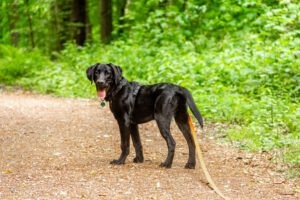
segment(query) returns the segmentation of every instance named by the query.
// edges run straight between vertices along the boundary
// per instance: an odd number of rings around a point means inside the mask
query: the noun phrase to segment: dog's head
[[[117,86],[122,79],[122,70],[120,67],[110,63],[108,64],[104,64],[96,63],[88,68],[86,71],[87,77],[91,82],[92,83],[94,82],[96,86],[97,92],[100,99],[103,100],[105,99],[107,93],[112,89]]]

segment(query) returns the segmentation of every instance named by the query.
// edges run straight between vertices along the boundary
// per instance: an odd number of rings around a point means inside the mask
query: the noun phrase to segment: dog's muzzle
[[[105,99],[107,92],[107,90],[108,86],[107,86],[103,83],[101,84],[97,82],[96,83],[97,94],[101,101],[103,101]]]

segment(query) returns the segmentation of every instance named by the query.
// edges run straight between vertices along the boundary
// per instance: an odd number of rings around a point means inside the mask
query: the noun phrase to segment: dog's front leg
[[[130,127],[130,132],[132,141],[135,149],[136,155],[136,156],[133,161],[133,162],[138,163],[142,163],[144,160],[143,154],[143,150],[141,142],[139,133],[138,126],[137,124],[131,124]]]
[[[129,154],[130,146],[130,130],[129,126],[126,126],[124,122],[118,121],[119,128],[120,132],[121,140],[121,151],[122,151],[120,156],[119,159],[111,161],[110,163],[119,165],[124,164],[126,159]]]

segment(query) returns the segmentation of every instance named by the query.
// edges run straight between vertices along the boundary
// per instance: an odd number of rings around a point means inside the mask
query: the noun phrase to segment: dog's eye
[[[104,73],[107,77],[108,76],[110,75],[109,71],[105,70]]]

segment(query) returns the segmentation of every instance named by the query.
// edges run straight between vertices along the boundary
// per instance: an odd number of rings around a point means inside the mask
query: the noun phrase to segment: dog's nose
[[[97,84],[102,85],[106,84],[105,83],[105,81],[103,80],[97,80]]]

